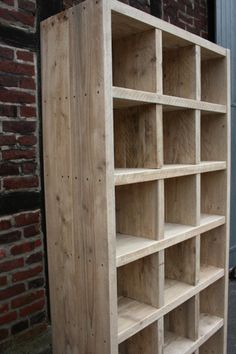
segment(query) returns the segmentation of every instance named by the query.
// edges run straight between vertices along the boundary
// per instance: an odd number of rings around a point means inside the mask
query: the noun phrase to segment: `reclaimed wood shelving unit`
[[[48,257],[54,354],[226,354],[228,249],[229,221],[229,165],[230,125],[229,52],[225,49],[115,0],[87,0],[79,5],[42,22],[43,124]]]

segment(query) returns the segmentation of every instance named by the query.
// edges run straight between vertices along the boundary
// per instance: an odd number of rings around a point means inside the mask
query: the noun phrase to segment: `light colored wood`
[[[199,350],[199,354],[217,354],[223,350],[222,347],[222,343],[224,342],[224,338],[223,329],[221,328],[217,333],[210,337],[209,338],[200,348]]]
[[[196,251],[196,238],[193,238],[177,244],[173,246],[169,247],[165,250],[165,276],[166,278],[184,282],[193,285],[197,284],[196,259],[197,252]]]
[[[165,50],[164,47],[163,56],[163,91],[165,95],[196,99],[196,46],[188,46],[186,47],[182,47],[175,49]]]
[[[128,107],[136,106],[139,104],[151,103],[163,105],[163,110],[175,110],[178,108],[185,109],[196,109],[201,110],[205,112],[226,113],[226,106],[223,104],[211,103],[207,102],[199,101],[192,99],[171,96],[158,94],[154,93],[130,89],[129,88],[113,87],[113,91],[114,105],[115,108]]]
[[[224,316],[224,279],[222,278],[205,289],[200,293],[200,313],[213,315],[216,316],[223,318]]]
[[[223,104],[227,104],[227,89],[226,91],[227,83],[227,58],[218,58],[211,60],[203,60],[201,63],[201,97],[202,101],[217,103]]]
[[[227,136],[227,119],[226,115],[204,115],[201,119],[201,160],[206,161],[216,161],[222,160],[227,161],[227,143],[228,145]]]
[[[202,213],[222,215],[226,215],[227,211],[227,201],[226,197],[227,189],[227,171],[219,171],[217,172],[213,172],[205,173],[201,175],[201,211]]]
[[[164,154],[164,164],[194,164],[200,162],[198,158],[197,151],[197,140],[199,135],[197,135],[197,121],[196,112],[193,110],[176,110],[178,111],[165,112],[163,116]]]
[[[206,267],[201,269],[200,283],[196,286],[192,286],[185,283],[170,280],[166,285],[165,294],[165,305],[159,309],[126,297],[120,297],[118,300],[118,342],[121,343],[127,339],[152,323],[161,318],[172,310],[180,305],[216,281],[224,276],[224,271],[225,270],[213,267]]]
[[[199,222],[199,218],[196,201],[197,195],[197,180],[196,176],[181,176],[183,177],[167,179],[165,181],[165,221],[169,223],[173,223],[191,225],[196,226]]]
[[[201,316],[199,325],[200,335],[199,339],[195,341],[195,342],[187,338],[182,337],[175,334],[171,332],[166,332],[164,350],[164,354],[192,354],[193,352],[196,354],[198,353],[198,349],[201,345],[205,346],[205,342],[214,335],[223,325],[223,320],[217,317],[213,316]],[[206,352],[202,352],[200,347],[200,353],[202,354]],[[213,352],[207,352],[209,354]],[[215,354],[219,352],[214,352]]]
[[[157,216],[160,208],[162,207],[158,205],[159,195],[159,181],[140,184],[134,184],[116,187],[116,227],[118,233],[127,234],[155,239],[163,237],[159,232],[158,218]]]
[[[195,165],[177,164],[165,165],[159,169],[121,169],[119,168],[115,169],[115,173],[114,177],[115,181],[115,185],[120,185],[137,183],[169,178],[184,176],[188,175],[214,171],[222,170],[226,169],[226,162],[222,161],[211,161],[203,162],[203,161],[199,164]]]
[[[127,297],[152,306],[158,308],[164,305],[163,304],[164,299],[163,295],[164,263],[163,250],[162,252],[156,253],[147,257],[145,257],[123,266],[118,269],[117,277],[118,279],[118,295]]]
[[[162,153],[163,149],[162,144],[162,107],[155,105],[146,105],[134,107],[114,110],[114,122],[115,166],[118,168],[158,168],[162,166],[163,162],[163,157]]]
[[[156,62],[158,53],[156,53],[157,46],[156,45],[156,34],[155,30],[151,30],[118,39],[113,40],[113,84],[116,86],[139,90],[154,92],[160,91],[160,87],[157,86],[157,80],[156,82],[157,75],[156,71],[157,69]]]
[[[131,27],[133,31],[136,26],[136,31],[139,32],[149,28],[157,28],[170,35],[178,37],[185,45],[186,41],[189,43],[194,43],[204,48],[204,52],[208,53],[212,53],[213,56],[226,56],[226,49],[219,46],[202,38],[182,29],[148,14],[144,13],[141,11],[128,6],[122,3],[117,0],[112,0],[111,5],[113,12],[116,16],[119,15],[119,19],[124,22],[125,17],[129,17],[129,21],[126,19],[129,24],[127,28],[129,32]]]
[[[104,35],[110,25],[110,11],[109,2],[101,1],[87,1],[80,5],[45,21],[42,25],[43,110],[45,178],[48,252],[53,340],[53,352],[57,354],[86,353],[117,353],[117,306],[114,300],[116,293],[114,193],[113,184],[113,155],[110,147],[112,143],[111,78],[111,50],[109,34]],[[101,208],[103,213],[97,213]]]
[[[162,320],[160,319],[136,334],[124,342],[119,345],[119,353],[122,354],[162,354],[162,341],[163,335],[162,324]]]
[[[219,226],[225,224],[225,218],[221,216],[213,215],[205,215],[201,214],[200,225],[195,227],[183,225],[173,224],[165,224],[165,228],[164,239],[156,241],[145,238],[132,236],[134,235],[117,234],[116,257],[116,262],[117,268],[121,266],[164,249],[172,246],[180,242],[183,242],[202,233],[206,232]],[[199,261],[199,269],[200,265],[200,255],[196,257]],[[210,265],[221,266],[218,264],[212,264]],[[199,248],[197,247],[196,251],[199,253]]]
[[[201,237],[201,255],[200,259],[202,264],[207,264],[218,267],[224,268],[225,266],[225,255],[226,241],[224,236],[226,233],[226,226],[224,225],[202,234]]]

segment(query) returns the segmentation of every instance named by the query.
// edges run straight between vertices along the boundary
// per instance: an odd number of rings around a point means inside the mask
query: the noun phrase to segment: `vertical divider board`
[[[194,35],[115,0],[86,0],[80,4],[43,22],[41,27],[42,37],[42,68],[43,126],[47,236],[53,339],[53,353],[58,354],[86,353],[101,354],[226,354],[228,241],[229,237],[229,176],[230,154],[229,150],[230,114],[229,51]],[[123,176],[117,184],[116,175]]]

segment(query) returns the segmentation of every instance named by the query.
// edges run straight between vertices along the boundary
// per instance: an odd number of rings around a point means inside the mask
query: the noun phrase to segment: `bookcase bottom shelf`
[[[171,246],[179,242],[181,242],[199,234],[203,233],[221,225],[225,223],[225,216],[202,214],[201,215],[200,225],[195,227],[186,225],[175,224],[165,223],[164,238],[157,241],[146,238],[138,237],[131,235],[117,234],[116,259],[117,267],[121,266],[138,259],[149,255]]]
[[[205,314],[200,314],[199,327],[199,336],[198,340],[194,341],[187,338],[181,337],[172,332],[165,332],[164,350],[164,354],[192,354],[200,346],[220,329],[223,325],[223,319],[218,317]]]
[[[127,297],[120,297],[118,300],[118,342],[120,343],[130,337],[169,312],[173,309],[201,291],[225,275],[223,269],[210,266],[205,266],[201,268],[200,275],[200,280],[197,286],[188,285],[188,284],[173,280],[167,279],[165,280],[164,299],[164,306],[158,309]]]

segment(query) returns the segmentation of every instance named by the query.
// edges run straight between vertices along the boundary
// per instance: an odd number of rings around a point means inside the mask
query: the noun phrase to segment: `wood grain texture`
[[[118,168],[160,168],[163,162],[162,149],[162,107],[155,105],[147,105],[143,106],[139,106],[130,108],[114,110],[114,132],[115,166]]]
[[[44,140],[45,178],[49,268],[53,337],[53,349],[55,354],[102,353],[118,353],[117,342],[116,304],[113,300],[116,295],[115,252],[115,230],[113,176],[112,164],[113,156],[111,149],[112,142],[111,101],[110,89],[111,85],[111,75],[108,68],[111,68],[111,52],[109,35],[104,36],[105,25],[109,29],[110,15],[109,3],[102,1],[87,1],[82,4],[50,19],[42,24],[42,43]],[[97,213],[102,207],[103,213]]]

